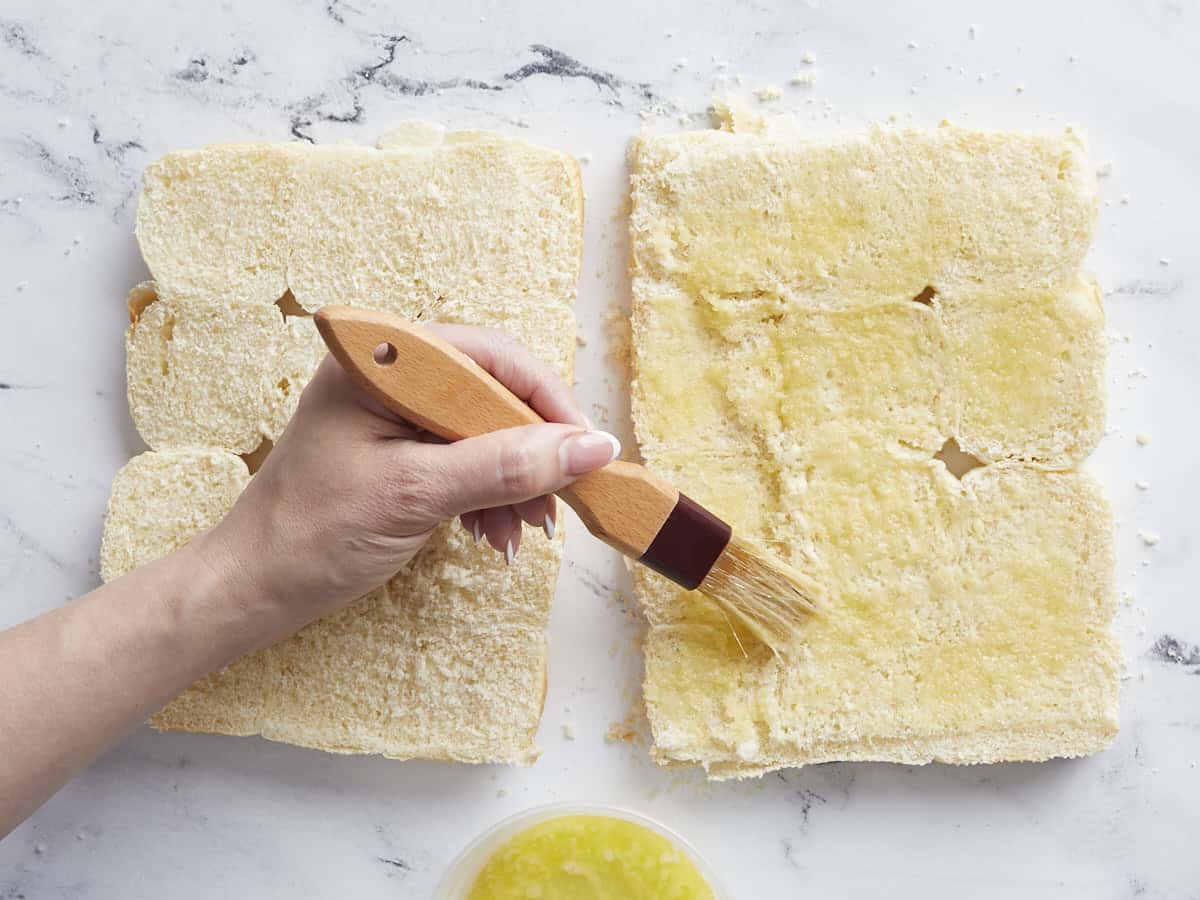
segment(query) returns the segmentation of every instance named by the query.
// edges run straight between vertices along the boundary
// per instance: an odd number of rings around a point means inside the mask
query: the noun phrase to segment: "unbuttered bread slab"
[[[829,584],[825,614],[810,622],[798,657],[782,659],[738,636],[706,605],[650,573],[636,573],[647,618],[645,696],[657,759],[664,764],[700,764],[717,779],[830,760],[979,763],[1082,755],[1107,747],[1116,732],[1119,654],[1110,626],[1113,612],[1111,514],[1096,482],[1076,469],[1103,434],[1105,341],[1101,291],[1079,271],[1097,217],[1094,178],[1080,139],[942,129],[874,129],[852,136],[805,138],[792,131],[689,133],[637,140],[632,149],[634,422],[645,461],[699,500]],[[960,449],[974,455],[971,471],[943,464]]]
[[[138,213],[138,239],[156,282],[137,287],[128,299],[127,374],[131,413],[151,451],[134,458],[114,480],[102,547],[102,575],[107,581],[180,545],[221,518],[252,476],[239,455],[278,439],[325,350],[309,319],[291,313],[333,301],[386,309],[411,318],[503,327],[570,380],[575,342],[573,305],[582,241],[582,199],[576,162],[566,155],[485,132],[448,133],[428,123],[411,123],[382,139],[377,148],[259,144],[218,146],[169,155],[147,167]],[[201,681],[152,718],[158,728],[263,736],[323,750],[484,762],[531,763],[545,691],[545,631],[561,558],[562,536],[551,542],[533,535],[511,568],[449,525],[392,581],[334,615]]]

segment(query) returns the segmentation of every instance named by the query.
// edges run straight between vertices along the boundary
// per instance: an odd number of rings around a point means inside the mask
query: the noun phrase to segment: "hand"
[[[195,540],[202,557],[229,582],[254,588],[236,592],[253,621],[259,644],[276,640],[383,583],[413,557],[438,524],[457,515],[478,541],[483,537],[511,562],[520,548],[523,521],[553,534],[557,510],[551,493],[613,460],[621,449],[615,437],[593,429],[575,405],[569,388],[549,369],[499,332],[463,326],[435,325],[429,328],[470,356],[547,420],[547,424],[513,428],[447,445],[388,412],[357,388],[332,357],[325,358],[281,439],[223,522]]]

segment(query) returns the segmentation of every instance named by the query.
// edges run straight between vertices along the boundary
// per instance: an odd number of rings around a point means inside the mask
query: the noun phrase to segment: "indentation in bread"
[[[694,133],[639,140],[631,153],[635,429],[647,464],[795,565],[813,567],[829,587],[827,609],[806,628],[802,655],[784,660],[746,642],[704,604],[650,572],[636,575],[648,620],[645,694],[659,762],[703,765],[712,777],[743,777],[782,767],[839,759],[977,762],[1079,755],[1102,749],[1115,735],[1119,655],[1112,634],[1112,516],[1095,482],[1075,469],[1103,433],[1105,343],[1099,289],[1078,272],[1094,227],[1096,199],[1081,141],[1074,134],[1059,138],[941,128],[934,131],[872,129],[861,135],[819,140],[765,127],[758,134]],[[971,455],[952,473],[947,445]]]

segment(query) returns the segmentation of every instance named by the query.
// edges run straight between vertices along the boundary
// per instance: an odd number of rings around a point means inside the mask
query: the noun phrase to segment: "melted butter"
[[[561,816],[535,825],[515,835],[488,859],[468,894],[468,900],[712,900],[714,895],[706,880],[685,853],[668,839],[641,825],[620,818],[592,815]]]

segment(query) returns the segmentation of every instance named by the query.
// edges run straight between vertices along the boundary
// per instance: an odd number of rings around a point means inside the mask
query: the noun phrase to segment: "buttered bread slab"
[[[878,128],[815,138],[791,126],[732,115],[723,129],[638,139],[631,146],[633,283],[633,416],[645,464],[813,576],[826,586],[825,609],[806,629],[801,654],[783,657],[745,645],[705,605],[651,573],[636,573],[648,622],[644,692],[659,763],[702,765],[715,779],[744,777],[783,767],[835,760],[974,763],[1076,756],[1102,750],[1116,734],[1120,654],[1110,626],[1114,610],[1112,516],[1097,482],[1078,468],[1103,434],[1105,341],[1101,291],[1081,270],[1098,215],[1095,176],[1080,135]]]

